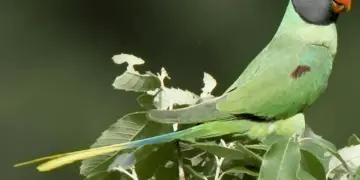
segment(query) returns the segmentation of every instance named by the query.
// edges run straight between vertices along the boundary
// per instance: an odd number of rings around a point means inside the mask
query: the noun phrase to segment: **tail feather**
[[[41,164],[36,168],[40,171],[49,171],[74,162],[90,158],[97,156],[106,154],[123,150],[135,148],[140,147],[146,145],[162,143],[169,142],[174,140],[180,137],[187,130],[184,130],[153,137],[134,141],[126,143],[110,145],[109,146],[105,146],[83,150],[68,153],[58,154],[54,155],[40,158],[33,160],[17,164],[13,167],[17,167],[35,163],[48,160],[47,162]]]
[[[57,154],[40,158],[39,158],[32,160],[20,163],[14,165],[14,167],[18,167],[27,165],[31,164],[48,160],[55,159],[62,157],[76,154],[89,152],[89,150],[95,151],[99,151],[104,148],[114,148],[125,144],[116,144],[112,145],[100,147],[89,149],[77,151],[72,152],[68,153]]]
[[[71,155],[69,155],[63,156],[59,158],[53,159],[37,166],[37,169],[42,172],[48,171],[61,167],[65,165],[70,164],[76,161],[87,159],[93,157],[110,153],[119,151],[124,149],[121,147],[116,147],[114,148],[106,148],[94,151],[90,149],[90,151],[83,152],[79,153],[75,153]]]
[[[188,124],[208,122],[218,120],[224,119],[228,119],[231,115],[230,114],[221,112],[217,110],[216,105],[216,104],[221,97],[217,97],[217,98],[212,99],[199,104],[183,108],[171,110],[151,110],[147,113],[147,117],[153,121],[159,122],[162,123],[173,123]]]
[[[211,122],[196,126],[183,130],[161,135],[144,139],[129,142],[125,143],[99,147],[67,153],[59,154],[45,157],[29,161],[22,163],[16,164],[15,167],[36,163],[36,162],[47,161],[43,163],[36,167],[40,171],[49,171],[77,161],[83,160],[94,157],[120,151],[122,150],[136,148],[148,145],[163,143],[181,139],[184,140],[188,140],[206,138],[225,135],[237,132],[242,133],[248,130],[251,125],[252,121],[235,121],[231,118],[224,121],[217,121]]]

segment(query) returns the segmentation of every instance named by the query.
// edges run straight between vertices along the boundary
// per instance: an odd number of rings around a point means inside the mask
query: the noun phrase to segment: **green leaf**
[[[147,94],[143,94],[139,96],[138,95],[137,100],[138,104],[142,107],[146,109],[153,109],[156,107],[153,104],[154,96]]]
[[[317,157],[317,158],[322,164],[326,173],[328,170],[328,165],[331,157],[330,155],[326,155],[329,151],[329,149],[336,150],[335,146],[329,142],[321,138],[304,138],[300,140],[300,148],[303,150],[309,151],[311,153],[315,156]]]
[[[355,146],[350,146],[342,148],[338,152],[341,157],[346,163],[348,168],[344,167],[342,162],[335,156],[331,157],[329,165],[329,177],[333,177],[333,176],[338,174],[342,175],[343,174],[351,176],[355,174],[357,170],[360,165],[360,145],[353,145]]]
[[[249,160],[252,159],[250,160],[255,160],[255,164],[252,165],[259,165],[260,167],[262,160],[263,160],[261,156],[260,156],[254,152],[250,150],[240,143],[237,143],[235,147],[236,150],[239,150],[245,154],[249,159]]]
[[[344,159],[343,159],[337,151],[336,146],[331,143],[330,142],[320,138],[317,139],[305,138],[301,141],[311,141],[316,144],[322,147],[327,149],[333,156],[334,157],[338,160],[339,160],[341,164],[347,172],[351,172],[351,170]],[[329,165],[329,170],[331,171],[332,167],[331,169]]]
[[[355,176],[355,180],[360,180],[360,166],[356,169]]]
[[[168,162],[171,157],[174,157],[175,147],[174,143],[167,143],[165,144],[161,144],[147,145],[136,150],[130,154],[126,154],[127,156],[119,160],[115,160],[112,165],[109,166],[110,169],[115,169],[116,166],[120,166],[126,169],[126,167],[130,167],[135,165],[137,174],[140,179],[147,179],[155,175],[155,173],[159,174],[159,169],[164,168],[165,162]],[[125,154],[119,154],[116,159],[120,157]],[[172,168],[165,168],[168,170]]]
[[[154,176],[156,180],[179,180],[179,170],[177,164],[174,163],[170,165],[172,166],[166,167],[168,166],[160,166],[157,170]]]
[[[188,165],[184,165],[184,168],[185,172],[189,173],[191,177],[191,179],[200,180],[206,180],[206,178],[203,173],[200,173],[196,171],[191,167],[193,166]]]
[[[119,64],[127,63],[128,64],[127,69],[128,72],[137,72],[134,68],[135,65],[140,65],[145,63],[145,61],[140,58],[130,54],[125,54],[123,53],[119,55],[115,55],[111,58],[113,59],[114,63]]]
[[[317,157],[310,152],[302,149],[301,152],[301,164],[303,169],[305,170],[315,178],[315,179],[324,180],[326,179],[326,176],[323,164],[317,158]]]
[[[117,77],[116,78],[112,85],[116,89],[128,91],[143,92],[152,91],[157,89],[161,86],[161,82],[159,77],[155,75],[150,72],[146,72],[146,74],[141,74],[137,71],[134,68],[135,65],[140,65],[145,63],[145,61],[140,58],[133,55],[127,54],[125,54],[121,53],[123,54],[113,56],[113,61],[117,64],[121,64],[126,63],[128,64],[127,69],[123,74]]]
[[[322,139],[322,137],[315,133],[308,124],[306,124],[305,129],[303,133],[303,136],[301,137],[305,138],[320,139]]]
[[[148,74],[141,74],[130,72],[124,72],[123,74],[117,77],[116,78],[112,84],[115,89],[124,90],[126,91],[143,92],[151,91],[155,90],[160,87],[161,82],[157,76],[149,72],[146,73]]]
[[[207,177],[208,178],[214,175],[215,173],[216,168],[215,159],[214,155],[206,152],[201,149],[190,146],[190,144],[180,143],[182,151],[181,154],[182,158],[183,156],[183,161],[185,173],[188,178],[185,179],[203,179],[203,177]],[[191,169],[186,169],[186,165],[187,166],[191,167]],[[197,172],[199,173],[194,173]]]
[[[211,94],[211,93],[216,86],[217,84],[216,80],[209,74],[205,72],[204,73],[203,81],[204,83],[204,87],[200,90],[202,90],[202,92],[200,96],[201,98],[214,97]]]
[[[184,159],[188,160],[191,166],[197,166],[202,162],[204,161],[204,158],[206,158],[207,153],[201,150],[198,151],[202,151],[201,152],[196,154],[195,156],[191,156],[190,152],[191,153],[194,152],[194,151],[199,149],[194,148],[193,150],[183,151],[182,154],[184,157]]]
[[[263,160],[260,170],[259,176],[258,180],[297,180],[297,172],[300,167],[300,162],[301,156],[300,149],[297,142],[292,138],[287,139],[282,139],[273,144],[265,154]]]
[[[145,112],[137,112],[126,115],[111,126],[105,131],[102,134],[91,147],[98,147],[115,144],[128,142],[133,140],[146,138],[152,136],[170,132],[172,131],[172,127],[169,125],[161,124],[150,121],[146,118]],[[95,157],[84,160],[80,168],[80,174],[87,176],[98,173],[103,171],[107,171],[109,166],[113,162],[115,158],[119,153],[110,153],[108,154]]]
[[[314,178],[311,174],[302,168],[300,168],[297,175],[298,175],[298,180],[325,180],[325,178],[323,179],[318,179]]]
[[[158,109],[171,109],[175,106],[188,105],[192,105],[197,103],[199,99],[199,96],[187,90],[183,90],[178,88],[169,88],[163,87],[160,92],[156,95],[153,102],[154,102],[154,106]]]
[[[119,166],[125,169],[127,169],[133,166],[138,162],[146,158],[154,152],[158,150],[161,146],[162,145],[156,144],[152,145],[147,145],[136,149],[129,153],[125,153],[125,152],[118,155],[116,157],[112,162],[112,164],[108,166],[108,169],[111,169]]]
[[[348,139],[348,146],[356,145],[360,144],[360,139],[356,136],[358,135],[354,134]]]
[[[239,167],[234,167],[224,172],[224,173],[229,174],[235,175],[238,174],[247,174],[251,176],[257,176],[259,175],[258,172],[257,172],[253,170],[251,170],[243,166],[237,166]]]
[[[232,149],[218,145],[214,143],[197,143],[192,145],[193,146],[197,148],[199,148],[211,153],[217,156],[222,157],[229,159],[243,160],[251,164],[257,165],[261,163],[261,157],[252,152],[246,148],[242,146],[239,146],[239,149]]]
[[[135,169],[138,175],[139,179],[148,179],[155,175],[156,171],[160,168],[162,167],[173,158],[177,158],[176,155],[176,145],[173,141],[169,143],[161,144],[160,148],[150,154],[150,155],[145,158],[141,160],[136,164]]]
[[[105,171],[98,173],[88,177],[84,180],[133,180],[133,179],[129,177],[129,176],[121,172],[117,171]]]
[[[95,173],[91,175],[84,179],[87,180],[106,180],[106,179],[109,175],[110,173],[106,171],[101,171],[103,172]]]
[[[260,150],[267,151],[269,148],[269,146],[262,144],[258,144],[246,145],[245,143],[244,147],[246,147],[248,149]]]
[[[286,140],[289,138],[284,136],[274,134],[270,134],[268,135],[261,141],[262,143],[263,144],[269,147],[280,140]]]

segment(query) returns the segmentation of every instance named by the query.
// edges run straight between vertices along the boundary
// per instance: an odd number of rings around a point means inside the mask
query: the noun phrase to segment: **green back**
[[[251,114],[273,118],[279,118],[291,116],[302,110],[314,102],[326,87],[328,78],[331,71],[332,63],[337,47],[337,36],[336,27],[333,23],[327,26],[318,26],[309,24],[303,21],[295,11],[290,0],[281,23],[276,33],[270,42],[252,61],[239,77],[227,90],[223,95],[212,100],[201,103],[188,107],[169,111],[167,110],[150,110],[148,113],[148,118],[161,123],[194,123],[236,118],[232,114]],[[296,79],[292,78],[291,73],[300,65],[305,65],[311,67],[310,72],[307,72],[302,76]]]
[[[295,11],[290,1],[286,12],[276,34],[271,41],[253,61],[249,65],[237,80],[228,89],[224,94],[224,98],[217,103],[217,109],[222,112],[228,112],[234,114],[240,114],[245,113],[268,117],[283,118],[294,115],[313,103],[325,89],[332,67],[332,62],[336,53],[337,45],[337,34],[335,24],[324,26],[318,26],[306,23],[301,19]],[[310,72],[305,72],[300,78],[292,78],[291,73],[300,65],[305,65],[311,68]]]

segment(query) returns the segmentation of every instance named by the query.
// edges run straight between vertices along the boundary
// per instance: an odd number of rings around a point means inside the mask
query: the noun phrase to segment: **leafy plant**
[[[161,180],[183,179],[216,180],[250,180],[254,179],[263,180],[360,180],[360,139],[354,134],[349,138],[347,147],[339,150],[330,142],[315,134],[310,128],[305,126],[305,118],[303,114],[298,114],[288,119],[271,122],[238,121],[202,124],[212,131],[209,135],[203,133],[201,139],[186,139],[158,144],[146,145],[136,149],[131,149],[99,156],[83,160],[80,170],[80,174],[85,176],[86,180],[144,180],[148,179]],[[123,54],[112,57],[116,64],[128,63],[127,70],[115,79],[113,85],[116,89],[141,93],[136,100],[144,110],[140,112],[136,112],[125,115],[107,129],[101,135],[91,147],[99,147],[142,139],[202,125],[194,124],[163,124],[149,120],[146,115],[146,111],[152,109],[173,109],[191,105],[214,98],[211,92],[216,86],[216,81],[211,75],[204,73],[204,86],[200,95],[189,91],[171,87],[166,87],[164,81],[170,79],[164,67],[160,73],[147,72],[143,74],[135,70],[134,66],[144,64],[145,61],[132,55]],[[217,132],[217,128],[226,129],[229,133]]]

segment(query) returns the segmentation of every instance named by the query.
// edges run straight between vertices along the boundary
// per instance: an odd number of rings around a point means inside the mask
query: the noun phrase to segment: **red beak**
[[[351,2],[353,1],[349,0],[333,0],[333,11],[336,13],[341,13],[350,11],[351,7]]]

